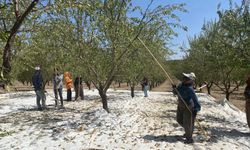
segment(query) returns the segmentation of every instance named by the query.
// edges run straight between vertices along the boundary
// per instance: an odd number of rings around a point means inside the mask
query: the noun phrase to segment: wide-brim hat
[[[192,72],[190,73],[182,73],[183,75],[191,80],[195,80],[196,77],[194,73]]]

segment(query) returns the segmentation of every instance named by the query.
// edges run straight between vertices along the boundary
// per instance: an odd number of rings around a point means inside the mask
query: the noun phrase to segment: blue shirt
[[[187,85],[182,83],[178,85],[177,89],[184,101],[189,105],[189,104],[193,104],[194,110],[195,111],[197,112],[201,110],[201,107],[199,103],[198,99],[193,89],[192,85]]]
[[[42,76],[40,71],[35,71],[35,73],[32,78],[32,80],[35,91],[40,90],[42,90],[43,80]]]

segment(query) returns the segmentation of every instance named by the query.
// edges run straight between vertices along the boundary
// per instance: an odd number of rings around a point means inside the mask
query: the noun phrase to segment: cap
[[[196,77],[194,73],[192,72],[190,73],[182,73],[184,76],[192,80],[195,80]]]

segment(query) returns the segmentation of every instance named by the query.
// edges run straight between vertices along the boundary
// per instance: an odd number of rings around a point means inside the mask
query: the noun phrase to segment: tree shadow
[[[56,110],[53,105],[52,106],[43,111],[39,111],[38,112],[36,108],[28,108],[30,109],[21,108],[16,112],[11,112],[4,116],[0,116],[0,124],[6,124],[6,123],[10,124],[10,128],[14,128],[18,131],[22,131],[27,129],[27,127],[33,128],[35,130],[29,130],[28,134],[30,135],[34,134],[38,135],[37,139],[38,138],[49,135],[52,139],[52,140],[56,140],[60,137],[59,135],[69,130],[74,130],[76,131],[83,126],[88,126],[94,122],[98,122],[99,117],[94,114],[98,111],[98,109],[90,110],[85,110],[69,108]],[[78,117],[73,117],[77,115]],[[48,131],[50,132],[45,132]]]
[[[83,101],[85,100],[91,101],[91,100],[97,100],[97,99],[100,99],[100,96],[97,96],[97,95],[84,95],[84,100]],[[81,100],[82,101],[82,100]]]
[[[219,104],[217,104],[217,103],[212,101],[212,102],[203,101],[199,101],[202,107],[203,106],[204,107],[205,106],[209,108],[214,106]]]
[[[168,119],[173,118],[171,119],[176,119],[176,110],[167,110],[161,113],[164,113],[159,117],[163,119]]]
[[[235,129],[231,129],[215,127],[214,128],[210,128],[208,131],[212,132],[211,133],[207,142],[212,143],[217,143],[223,139],[227,140],[225,141],[227,142],[231,141],[230,140],[241,143],[243,145],[249,149],[250,149],[250,144],[240,142],[240,139],[238,138],[248,138],[250,141],[250,133],[248,132],[242,132]]]
[[[163,135],[157,136],[151,135],[147,135],[142,138],[145,140],[151,141],[162,142],[175,143],[179,141],[182,142],[184,142],[184,140],[183,136],[179,135]]]
[[[220,128],[216,127],[214,128],[208,129],[211,131],[211,135],[212,135],[218,138],[222,138],[226,137],[231,139],[235,139],[241,137],[249,137],[250,140],[250,132],[243,132],[239,131],[236,129],[232,129],[232,130],[225,128]]]
[[[234,140],[237,138],[244,137],[249,137],[250,140],[250,132],[248,133],[242,132],[237,130],[237,129],[246,128],[247,128],[247,124],[243,124],[242,122],[238,121],[230,121],[226,118],[224,116],[206,115],[202,115],[203,119],[199,121],[202,122],[200,121],[206,122],[203,124],[214,122],[221,124],[219,125],[224,124],[225,126],[226,127],[217,126],[207,127],[203,127],[204,131],[205,129],[208,134],[209,132],[209,140],[207,141],[214,142],[218,142],[220,139],[225,138],[231,139]],[[233,126],[231,127],[227,127],[227,125]],[[232,128],[236,128],[236,129],[232,129]]]
[[[243,124],[242,122],[238,121],[232,121],[232,122],[228,120],[228,119],[223,116],[217,116],[210,114],[206,114],[208,115],[202,115],[204,121],[209,123],[212,122],[216,122],[222,124],[230,125],[235,126],[239,127],[237,128],[247,127],[247,124]]]
[[[20,98],[24,99],[28,97],[35,96],[36,95],[34,91],[34,93],[28,92],[16,92],[18,93],[13,93],[9,94],[9,98],[11,99],[18,98],[22,97]]]

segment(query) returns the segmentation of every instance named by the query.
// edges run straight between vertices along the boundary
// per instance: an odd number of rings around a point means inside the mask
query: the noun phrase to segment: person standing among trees
[[[245,87],[244,94],[246,101],[245,106],[246,112],[246,116],[249,129],[250,127],[250,75],[246,81],[247,86]]]
[[[144,97],[148,97],[148,92],[147,94],[148,88],[148,79],[145,77],[144,77],[141,84],[142,86],[142,88],[144,92]]]
[[[83,85],[82,81],[82,77],[81,76],[77,76],[75,79],[74,83],[75,93],[75,100],[77,100],[80,95],[81,100],[84,100]]]
[[[46,106],[45,102],[46,98],[44,92],[43,80],[40,68],[40,66],[36,66],[38,67],[35,67],[35,72],[33,76],[32,77],[32,81],[36,95],[36,102],[38,110],[41,111],[46,108]],[[42,107],[40,103],[40,102],[42,99]]]
[[[71,101],[72,99],[72,90],[71,92],[72,85],[72,81],[71,76],[69,72],[65,72],[64,75],[64,79],[67,91],[67,101]]]
[[[54,68],[54,71],[52,79],[53,89],[54,94],[55,98],[56,101],[58,99],[58,95],[56,85],[56,76],[57,68]]]
[[[65,107],[63,105],[63,98],[62,94],[63,86],[63,74],[60,73],[58,68],[55,68],[54,71],[55,76],[54,78],[55,82],[54,80],[55,84],[54,86],[55,90],[54,88],[55,98],[55,107],[59,106],[58,105],[58,93],[59,95],[61,104],[61,108]]]
[[[198,111],[200,111],[201,107],[199,103],[198,99],[194,91],[193,86],[194,81],[196,77],[194,73],[191,72],[190,74],[183,73],[183,81],[177,87],[174,85],[172,85],[174,90],[173,91],[175,95],[179,93],[178,97],[177,116],[177,122],[184,128],[185,132],[184,137],[186,138],[185,143],[187,144],[192,143],[194,142],[192,137],[194,128],[194,122]]]

